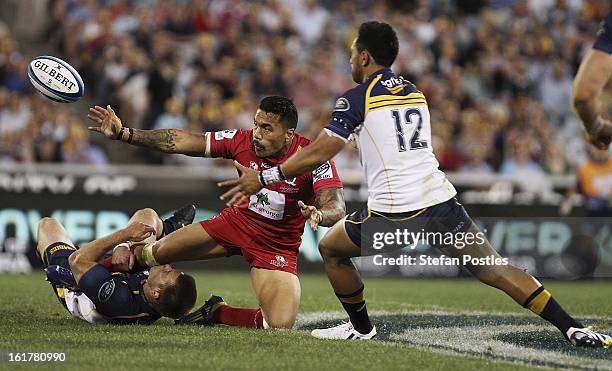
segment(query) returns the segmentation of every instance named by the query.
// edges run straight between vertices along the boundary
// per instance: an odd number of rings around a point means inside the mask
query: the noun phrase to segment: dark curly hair
[[[260,102],[259,109],[268,113],[273,113],[278,115],[281,123],[285,125],[287,129],[294,129],[297,127],[298,119],[298,115],[297,110],[292,100],[286,97],[280,96],[266,96]]]
[[[367,50],[374,59],[377,64],[386,67],[390,67],[398,56],[399,44],[397,36],[393,28],[388,23],[373,21],[361,23],[358,32],[358,36],[355,45],[359,52]]]

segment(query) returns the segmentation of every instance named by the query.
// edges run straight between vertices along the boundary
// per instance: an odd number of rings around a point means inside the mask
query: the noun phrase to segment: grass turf
[[[313,338],[303,331],[262,331],[222,327],[206,328],[173,326],[171,321],[164,319],[151,326],[88,325],[71,318],[60,305],[40,272],[29,275],[4,275],[0,281],[2,296],[0,303],[0,352],[4,352],[0,367],[6,369],[129,369],[140,368],[163,369],[325,369],[439,369],[470,370],[477,369],[506,370],[516,369],[518,365],[496,362],[483,358],[430,352],[422,349],[381,342],[345,342],[321,341]],[[365,284],[369,311],[409,311],[428,310],[527,313],[502,293],[470,279],[368,279]],[[599,316],[612,318],[612,282],[545,282],[546,286],[568,311],[578,316]],[[199,304],[212,293],[221,294],[231,305],[254,307],[256,302],[251,291],[248,273],[205,273],[197,272]],[[301,276],[302,290],[301,313],[342,310],[324,275],[309,274]],[[7,351],[17,352],[54,351],[67,353],[67,361],[62,364],[17,364],[5,362]]]

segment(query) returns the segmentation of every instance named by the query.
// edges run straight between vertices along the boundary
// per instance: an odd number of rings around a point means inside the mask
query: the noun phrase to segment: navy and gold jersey
[[[456,191],[443,172],[438,169],[439,164],[432,150],[430,116],[425,96],[410,82],[394,74],[390,68],[383,68],[368,77],[365,82],[348,91],[338,99],[335,105],[331,120],[325,130],[330,135],[338,137],[346,142],[354,134],[358,148],[368,187],[368,207],[374,211],[393,213],[413,211],[444,202],[455,196]]]
[[[597,35],[598,36],[593,47],[598,50],[605,52],[612,55],[612,10],[602,22],[602,26]]]
[[[143,285],[148,277],[148,272],[143,271],[135,274],[112,273],[102,266],[98,264],[84,274],[81,278],[78,284],[79,287],[95,305],[97,312],[113,323],[128,324],[144,324],[153,322],[161,317],[149,304],[144,296]]]

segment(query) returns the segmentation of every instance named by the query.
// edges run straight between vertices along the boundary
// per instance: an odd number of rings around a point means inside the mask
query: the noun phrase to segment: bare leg
[[[482,282],[486,284],[504,291],[518,303],[523,306],[528,297],[541,286],[541,283],[527,272],[511,265],[467,265],[466,268],[477,278]],[[460,249],[452,247],[443,249],[443,252],[452,257],[462,258],[466,254],[474,258],[484,258],[488,256],[495,258],[501,257],[492,247],[489,242],[485,239],[483,244],[475,243]],[[477,226],[472,224],[468,232],[475,234],[481,233]]]
[[[37,251],[39,256],[43,259],[43,263],[49,263],[45,261],[45,250],[50,244],[61,242],[67,245],[75,247],[70,239],[64,227],[55,219],[48,217],[43,217],[38,224],[37,239]]]
[[[156,211],[150,208],[145,208],[139,210],[134,213],[128,222],[128,226],[129,225],[135,222],[138,222],[149,225],[155,228],[155,236],[160,237],[163,232],[163,223],[161,219],[156,212]]]
[[[301,290],[298,277],[293,274],[287,272],[257,268],[251,268],[251,283],[262,310],[264,319],[271,328],[292,328],[295,322],[299,309]]]
[[[319,243],[319,250],[323,259],[326,273],[333,288],[336,293],[347,294],[352,293],[363,287],[363,283],[357,270],[350,259],[361,255],[360,248],[353,243],[348,236],[344,228],[344,218],[331,228]]]
[[[342,219],[333,226],[319,243],[319,250],[322,256],[327,275],[336,295],[349,316],[351,323],[355,330],[362,334],[367,334],[371,332],[373,328],[369,318],[364,297],[364,286],[360,276],[357,270],[350,259],[361,255],[361,250],[350,239],[345,229],[345,219]]]
[[[193,260],[202,260],[227,256],[228,251],[214,240],[199,223],[186,226],[158,240],[153,246],[153,250],[156,261],[160,264],[164,264],[178,261]]]

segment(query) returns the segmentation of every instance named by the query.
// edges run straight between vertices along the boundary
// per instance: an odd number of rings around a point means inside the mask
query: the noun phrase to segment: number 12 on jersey
[[[404,111],[404,115],[400,115],[400,110],[390,110],[395,123],[396,132],[399,152],[403,152],[406,151],[406,145],[403,125],[414,125],[415,127],[410,139],[409,145],[411,150],[426,148],[428,145],[427,141],[419,139],[420,132],[423,124],[423,118],[420,110],[413,108],[409,108]],[[402,116],[403,116],[404,122],[402,124]],[[415,125],[415,119],[418,120]]]

